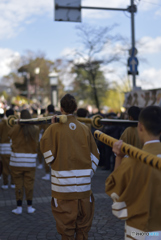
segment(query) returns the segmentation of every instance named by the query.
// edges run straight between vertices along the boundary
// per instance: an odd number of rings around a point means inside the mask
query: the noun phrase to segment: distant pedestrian
[[[54,106],[53,104],[49,104],[47,107],[45,116],[54,116],[55,110]],[[49,181],[50,179],[50,168],[46,162],[44,163],[45,165],[45,174],[42,178],[42,180],[46,180]],[[42,124],[44,125],[40,125],[40,132],[39,139],[40,141],[42,136],[46,130],[50,125],[48,124]],[[42,157],[43,159],[43,156],[40,150],[40,146],[39,144],[38,150],[38,154],[39,162],[41,162]],[[41,163],[40,164],[38,167],[38,169],[41,169]]]

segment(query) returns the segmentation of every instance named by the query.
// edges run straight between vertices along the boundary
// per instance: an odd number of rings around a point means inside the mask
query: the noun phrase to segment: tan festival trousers
[[[9,164],[10,160],[10,155],[1,155],[2,162],[3,166],[3,173],[2,171],[3,177],[3,183],[4,185],[8,185],[9,180],[8,182],[8,179],[10,175],[11,177],[11,182],[10,182],[12,186],[14,183],[14,182],[13,178]]]
[[[26,166],[26,170],[21,170],[21,167],[15,167],[11,166],[11,170],[13,175],[15,186],[16,201],[21,200],[21,201],[23,200],[23,196],[24,190],[25,189],[26,200],[32,200],[33,196],[33,192],[35,177],[35,167],[31,169],[30,167],[29,170]]]
[[[92,193],[91,197],[75,200],[61,200],[52,198],[51,203],[52,212],[56,221],[56,225],[58,233],[62,236],[62,240],[87,240],[88,238],[88,233],[91,227],[94,214],[94,198]]]

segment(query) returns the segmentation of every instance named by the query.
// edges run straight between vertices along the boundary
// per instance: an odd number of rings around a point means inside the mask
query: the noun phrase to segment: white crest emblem
[[[75,130],[76,128],[76,124],[72,123],[71,124],[70,122],[69,127],[71,130]]]

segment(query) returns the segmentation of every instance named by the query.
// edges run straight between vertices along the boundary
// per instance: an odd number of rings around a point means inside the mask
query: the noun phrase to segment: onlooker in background
[[[78,108],[80,109],[77,109],[76,115],[79,117],[86,118],[88,118],[89,113],[87,109],[83,108]],[[90,123],[82,122],[83,123],[89,127],[91,130],[91,124]]]
[[[53,104],[51,104],[47,106],[47,110],[45,115],[48,116],[53,116],[55,112],[55,109]],[[44,163],[45,165],[45,176],[42,177],[43,180],[50,180],[50,168],[46,162]],[[51,125],[49,124],[44,124],[41,126],[42,127],[40,128],[44,130],[45,133],[45,130]],[[39,149],[38,157],[41,158],[43,157],[41,152],[40,151],[40,146]],[[43,136],[43,133],[42,134]]]
[[[102,170],[108,170],[113,171],[114,167],[114,159],[115,159],[114,155],[112,151],[112,148],[105,144],[99,141],[98,143],[98,147],[100,152],[100,166],[102,166]],[[119,139],[122,132],[123,131],[121,126],[118,125],[118,126],[110,124],[106,125],[104,125],[101,131],[106,134],[114,138]],[[113,112],[112,112],[105,115],[105,118],[112,119],[117,119],[117,115]]]
[[[32,118],[37,118],[38,117],[38,113],[37,109],[32,108]]]
[[[2,108],[0,108],[0,123],[4,117],[4,109]]]
[[[39,125],[39,138],[38,153],[38,160],[39,164],[37,168],[38,169],[42,169],[43,167],[43,156],[40,150],[40,141],[42,136],[44,132],[44,126],[43,125]],[[45,109],[41,109],[40,113],[40,117],[43,117],[45,113]]]
[[[0,151],[3,168],[3,184],[1,187],[3,190],[8,189],[9,181],[9,175],[11,179],[10,182],[10,186],[11,188],[15,188],[14,182],[10,168],[9,164],[10,160],[11,150],[11,140],[9,136],[8,137],[8,133],[10,129],[10,128],[7,124],[7,119],[3,119],[1,123],[0,124],[0,141],[1,147]],[[6,110],[5,115],[7,118],[11,115],[14,115],[14,112],[12,108]]]
[[[3,108],[0,108],[0,122],[2,122],[3,117],[4,118],[4,109]],[[3,169],[2,160],[0,156],[0,179],[1,179],[1,175],[2,175],[2,169]],[[1,142],[0,142],[0,152],[1,152]],[[1,141],[1,140],[0,140]]]

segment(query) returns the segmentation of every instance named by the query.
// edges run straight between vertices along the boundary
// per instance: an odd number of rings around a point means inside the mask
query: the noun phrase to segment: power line
[[[153,5],[160,6],[161,8],[161,5],[156,3],[153,3],[148,1],[142,0],[142,2],[145,2]]]

